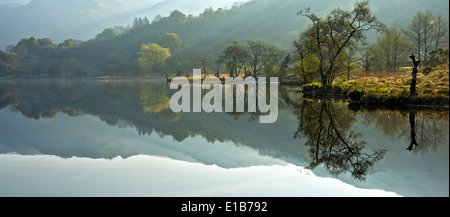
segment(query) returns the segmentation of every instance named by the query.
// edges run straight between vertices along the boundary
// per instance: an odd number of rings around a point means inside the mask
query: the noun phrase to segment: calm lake
[[[40,80],[36,81],[0,81],[0,196],[156,196],[161,197],[182,196],[259,196],[263,197],[282,196],[294,197],[321,196],[449,196],[449,110],[354,108],[338,100],[308,99],[287,88],[279,87],[279,120],[272,124],[259,124],[259,113],[174,113],[170,108],[170,98],[175,91],[160,82],[142,81],[63,81]]]

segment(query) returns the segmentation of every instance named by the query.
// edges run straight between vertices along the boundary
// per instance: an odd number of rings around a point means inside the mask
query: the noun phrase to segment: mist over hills
[[[14,0],[8,0],[0,4],[0,49],[4,50],[5,46],[10,45],[15,45],[20,39],[33,36],[40,38],[48,37],[59,43],[67,39],[87,40],[95,37],[95,35],[107,27],[124,26],[131,24],[135,17],[147,17],[151,20],[158,15],[165,16],[169,15],[171,11],[178,9],[188,14],[197,14],[201,12],[206,8],[231,7],[236,0],[148,0],[144,1],[140,0],[79,0],[75,1],[69,0],[33,0],[26,4],[26,1]]]
[[[0,49],[4,50],[7,45],[15,45],[20,39],[32,36],[39,38],[48,37],[59,43],[67,39],[87,40],[94,38],[96,34],[109,27],[130,25],[135,17],[146,17],[151,20],[158,15],[165,16],[169,15],[171,11],[178,10],[186,14],[198,14],[210,7],[214,9],[232,7],[235,2],[248,2],[248,0],[129,0],[80,0],[76,1],[66,0],[5,0],[0,3]],[[256,23],[246,31],[256,31],[263,35],[259,38],[292,40],[305,26],[296,15],[297,11],[309,7],[319,15],[323,15],[334,8],[348,8],[352,7],[353,0],[338,0],[334,1],[326,0],[252,0],[247,6],[253,10],[246,10],[246,16],[242,16],[241,23]],[[427,1],[415,0],[377,0],[370,2],[371,8],[381,21],[388,25],[394,25],[403,26],[408,25],[413,15],[418,11],[429,10],[435,13],[441,13],[448,18],[449,10],[449,2],[444,0],[431,0]],[[281,26],[287,31],[281,32],[274,32],[270,29]],[[230,30],[230,38],[241,33]]]

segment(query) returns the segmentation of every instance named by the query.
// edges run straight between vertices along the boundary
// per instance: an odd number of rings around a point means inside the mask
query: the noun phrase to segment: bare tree
[[[406,62],[406,58],[413,49],[411,43],[407,40],[407,36],[401,31],[397,27],[393,27],[388,29],[385,34],[381,35],[377,40],[376,43],[371,46],[372,53],[373,55],[372,60],[374,61],[374,65],[378,70],[382,70],[393,71],[397,70],[400,64]]]
[[[449,24],[447,20],[442,17],[442,14],[437,14],[433,20],[432,22],[434,26],[435,30],[432,36],[433,36],[434,48],[436,50],[440,48],[445,46],[445,42],[448,42],[448,31]]]
[[[422,60],[422,56],[425,60],[427,58],[428,54],[431,50],[434,28],[433,23],[433,15],[431,11],[422,12],[420,10],[413,18],[412,23],[407,27],[406,33],[410,39],[415,45],[415,51],[418,56],[419,60]]]
[[[206,58],[201,58],[200,60],[202,67],[202,71],[205,75],[206,78],[206,76],[209,72],[210,71],[208,66],[209,64],[208,59]]]

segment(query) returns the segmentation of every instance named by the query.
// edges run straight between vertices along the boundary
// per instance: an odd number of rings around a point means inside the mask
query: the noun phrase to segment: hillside
[[[24,30],[34,32],[33,37],[20,41],[13,50],[20,59],[21,70],[25,75],[38,76],[44,74],[53,76],[76,71],[80,75],[101,75],[105,73],[116,74],[119,70],[121,74],[139,73],[139,53],[143,44],[156,43],[165,33],[175,33],[181,38],[182,46],[173,56],[172,60],[175,61],[167,71],[173,73],[179,65],[185,73],[193,69],[200,66],[200,59],[207,58],[209,67],[214,68],[214,62],[223,55],[223,50],[235,41],[246,44],[246,40],[263,41],[284,51],[284,55],[293,50],[292,42],[311,24],[307,19],[296,15],[298,11],[309,7],[321,17],[335,8],[349,9],[352,5],[352,0],[329,1],[325,0],[311,1],[287,0],[255,0],[238,4],[222,9],[207,8],[213,1],[208,0],[194,1],[170,0],[161,1],[155,0],[145,4],[132,1],[112,1],[82,0],[79,4],[68,5],[68,1],[44,0],[34,0],[24,6],[0,6],[0,11],[10,7],[5,13],[0,13],[2,17],[0,25],[8,28],[0,28],[1,43],[5,44],[12,34],[23,34]],[[379,0],[370,2],[371,11],[386,25],[405,27],[410,23],[414,14],[418,11],[430,10],[448,17],[448,1],[432,0],[434,4],[428,4],[418,0],[407,1],[401,0],[391,2],[387,0]],[[109,29],[110,37],[96,37],[104,28],[116,26],[114,30]],[[230,5],[232,1],[224,0],[213,3],[213,5]],[[199,13],[201,8],[202,13],[196,15],[173,9],[178,7],[183,8],[188,12]],[[63,39],[91,38],[83,41],[69,40],[62,43]],[[369,42],[373,42],[377,35],[368,33]],[[8,61],[5,53],[3,61],[13,66],[10,56]],[[133,22],[134,17],[148,17],[148,19],[137,19]],[[41,39],[53,35],[50,39]],[[154,4],[147,8],[146,4]],[[38,15],[38,19],[30,18]],[[117,24],[124,27],[117,28]]]
[[[236,0],[190,0],[186,1],[174,0],[129,0],[125,1],[121,0],[80,0],[76,1],[68,0],[32,0],[30,3],[22,5],[12,4],[0,4],[0,50],[4,50],[6,46],[16,44],[20,39],[33,36],[40,38],[49,37],[58,43],[62,42],[66,39],[72,38],[80,40],[88,40],[95,37],[98,32],[108,27],[113,27],[117,25],[124,26],[131,24],[135,17],[142,17],[146,16],[151,19],[158,15],[167,16],[172,11],[176,9],[182,10],[186,13],[198,14],[208,7],[218,8],[219,7],[231,7]],[[11,3],[14,1],[4,2]]]
[[[63,0],[33,0],[28,4],[23,5],[9,4],[15,2],[27,2],[17,0],[15,1],[9,0],[0,5],[0,50],[4,50],[7,45],[16,44],[20,39],[32,36],[39,38],[48,37],[59,43],[69,38],[81,40],[89,40],[106,27],[123,26],[130,25],[135,17],[148,17],[151,21],[156,15],[167,16],[174,10],[179,10],[186,14],[199,14],[209,7],[216,8],[230,8],[234,2],[246,2],[247,0],[157,0],[144,1],[136,0],[127,1],[113,0],[104,1],[94,0],[79,0],[75,5],[73,1]],[[299,24],[295,16],[296,12],[307,7],[311,7],[315,11],[323,14],[336,7],[344,5],[351,6],[353,0],[340,0],[336,1],[324,0],[313,1],[309,0],[255,0],[244,9],[248,13],[240,23],[252,21],[260,24],[247,26],[253,27],[249,31],[256,31],[261,35],[265,35],[269,32],[275,32],[269,27],[276,26],[281,26],[290,31],[298,31]],[[449,1],[441,0],[432,0],[428,1],[414,0],[409,1],[403,0],[392,1],[388,0],[371,1],[371,7],[374,13],[379,16],[381,20],[388,25],[407,25],[414,14],[421,10],[430,10],[436,13],[441,13],[448,18]],[[268,39],[279,38],[282,33],[268,37]],[[229,33],[236,35],[243,34],[238,31],[229,31]],[[268,22],[268,18],[276,18]]]

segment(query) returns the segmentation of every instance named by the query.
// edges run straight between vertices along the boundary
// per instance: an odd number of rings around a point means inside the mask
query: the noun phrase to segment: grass
[[[350,81],[338,81],[334,83],[331,89],[325,92],[337,95],[344,95],[348,97],[353,101],[358,101],[370,105],[418,105],[441,106],[449,106],[449,70],[443,69],[441,70],[436,70],[427,75],[419,73],[417,79],[417,88],[418,96],[414,97],[410,97],[410,85],[412,78],[411,73],[404,70],[392,73],[382,72],[357,76],[360,78],[355,78]],[[305,93],[313,93],[323,91],[320,83],[313,83],[304,86]]]

